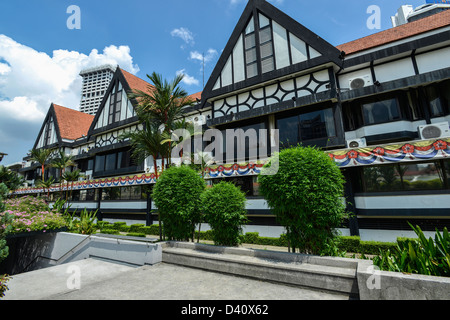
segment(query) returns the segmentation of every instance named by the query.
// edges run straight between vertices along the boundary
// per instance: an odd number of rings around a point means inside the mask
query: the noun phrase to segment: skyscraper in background
[[[79,75],[83,77],[82,95],[81,96],[80,111],[88,114],[95,115],[112,78],[117,67],[110,65],[103,65],[98,67],[82,70]]]

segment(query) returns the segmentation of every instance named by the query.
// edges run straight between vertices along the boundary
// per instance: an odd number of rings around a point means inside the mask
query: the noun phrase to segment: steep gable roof
[[[299,23],[266,1],[262,0],[249,0],[247,5],[220,57],[204,89],[202,99],[203,104],[210,98],[272,80],[329,63],[340,65],[339,50]]]
[[[123,69],[120,69],[128,85],[131,90],[137,90],[145,92],[146,92],[150,91],[148,90],[154,86],[152,85],[146,81],[130,73]]]
[[[60,135],[62,139],[75,140],[87,135],[88,132],[94,118],[94,116],[75,110],[64,107],[59,105],[53,104],[56,120]]]
[[[138,102],[133,98],[129,99],[127,95],[131,93],[135,90],[146,92],[151,92],[153,85],[138,77],[118,67],[104,96],[89,130],[88,137],[105,130],[109,130],[119,126],[127,125],[135,122],[138,120],[136,115],[135,108]],[[114,113],[115,115],[112,119],[111,116]]]
[[[93,120],[94,116],[75,110],[52,103],[48,111],[34,145],[33,149],[39,148],[54,147],[63,143],[62,139],[69,140],[76,140],[87,135],[88,131]]]
[[[413,22],[408,23],[383,31],[337,46],[340,51],[344,51],[347,55],[373,48],[400,40],[434,30],[450,25],[450,10],[447,10]]]

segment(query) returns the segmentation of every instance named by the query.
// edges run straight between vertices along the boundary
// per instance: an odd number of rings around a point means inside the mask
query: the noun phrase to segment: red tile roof
[[[150,85],[150,89],[155,87],[146,81],[128,72],[123,69],[120,69],[129,85],[132,90],[139,90],[144,92],[148,92]],[[200,101],[202,92],[198,92],[188,96],[193,99],[195,99],[194,100],[198,98]]]
[[[148,92],[149,88],[154,88],[154,86],[142,79],[128,72],[123,69],[120,69],[125,78],[125,79],[132,90],[139,90],[144,92]]]
[[[93,120],[94,116],[79,111],[64,107],[59,105],[53,104],[54,109],[59,129],[60,134],[62,139],[75,140],[82,137],[83,135],[86,136]]]
[[[441,28],[450,25],[450,9],[431,16],[393,28],[362,38],[337,46],[340,51],[344,51],[347,55],[376,47],[396,41],[417,35],[423,33]]]
[[[202,92],[197,92],[199,93],[195,93],[191,95],[189,95],[190,98],[194,100],[198,99],[201,100]]]

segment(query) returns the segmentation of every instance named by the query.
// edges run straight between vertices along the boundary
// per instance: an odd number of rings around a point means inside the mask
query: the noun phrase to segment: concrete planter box
[[[12,275],[66,263],[89,258],[94,258],[113,261],[129,265],[137,266],[150,265],[160,263],[162,259],[162,249],[160,244],[155,244],[150,241],[136,241],[126,237],[121,239],[98,235],[91,236],[62,232],[57,233],[43,234],[8,239],[8,246],[10,246],[10,253],[8,257],[0,266],[0,272]]]
[[[377,270],[370,261],[363,261],[358,264],[357,275],[359,292],[361,300],[450,300],[450,278],[412,274],[407,274],[395,272],[390,272]]]

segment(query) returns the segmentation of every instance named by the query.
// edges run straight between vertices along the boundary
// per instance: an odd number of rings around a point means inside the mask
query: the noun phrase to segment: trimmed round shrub
[[[246,213],[246,198],[243,192],[231,182],[221,182],[206,190],[203,194],[202,199],[203,209],[205,217],[205,221],[209,224],[212,230],[212,236],[213,240],[216,245],[231,246],[236,246],[240,243],[240,239],[242,234],[242,226],[247,222]]]
[[[287,237],[291,246],[298,249],[303,253],[327,255],[338,255],[336,239],[337,231],[345,216],[344,191],[344,185],[345,181],[342,172],[326,153],[316,148],[299,146],[293,148],[285,149],[278,153],[279,168],[277,174],[269,175],[258,175],[258,181],[260,185],[259,191],[263,195],[272,211],[276,216],[280,224],[287,228]],[[262,174],[265,167],[270,167],[270,162],[263,167]],[[273,158],[271,162],[277,159]]]
[[[186,166],[176,167],[174,166],[164,171],[158,179],[153,189],[152,195],[155,205],[158,209],[164,228],[165,236],[172,240],[187,240],[193,237],[196,224],[201,223],[201,202],[200,197],[205,189],[205,183],[201,176],[194,170]]]

